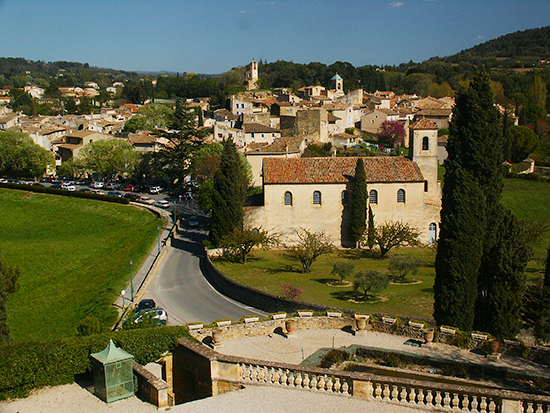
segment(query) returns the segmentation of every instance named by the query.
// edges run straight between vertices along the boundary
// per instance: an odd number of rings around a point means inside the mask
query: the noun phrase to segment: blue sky
[[[171,71],[203,73],[222,73],[234,67],[246,65],[251,59],[272,61],[285,60],[298,63],[347,61],[355,66],[397,64],[410,61],[420,62],[434,56],[447,56],[508,33],[550,25],[550,0],[270,0],[266,1],[228,0],[0,0],[0,57],[23,57],[31,60],[56,61],[61,60],[88,63],[93,66],[133,71]]]

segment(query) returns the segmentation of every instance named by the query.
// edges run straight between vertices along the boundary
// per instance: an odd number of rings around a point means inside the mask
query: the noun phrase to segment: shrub
[[[92,316],[88,316],[84,320],[80,320],[80,322],[77,328],[79,332],[82,336],[88,336],[101,333],[101,326],[98,319]]]
[[[355,268],[354,264],[348,260],[344,261],[338,261],[334,263],[333,264],[333,268],[331,272],[331,275],[338,275],[340,278],[340,282],[343,283],[345,279],[351,275]]]
[[[322,368],[329,368],[335,364],[339,364],[345,361],[349,360],[349,354],[343,350],[336,349],[329,351],[326,355],[322,357],[321,362],[319,366]]]
[[[294,300],[298,300],[301,295],[303,291],[303,289],[299,287],[295,287],[290,284],[284,283],[280,285],[283,294],[287,297]]]
[[[136,362],[143,365],[158,359],[166,352],[173,351],[182,336],[194,340],[190,335],[187,328],[180,326],[137,330],[93,335],[40,342],[27,342],[0,346],[0,399],[5,399],[9,397],[25,397],[29,391],[46,386],[52,386],[74,382],[74,375],[90,372],[92,366],[90,354],[103,350],[111,338],[116,345],[134,356]]]

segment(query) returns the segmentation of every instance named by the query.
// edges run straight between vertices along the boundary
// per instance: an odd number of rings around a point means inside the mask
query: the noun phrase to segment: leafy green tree
[[[139,155],[128,142],[118,139],[111,139],[109,140],[100,140],[89,143],[83,147],[79,153],[78,160],[81,163],[82,167],[90,172],[100,174],[111,179],[126,174],[132,174],[139,160]]]
[[[353,288],[355,292],[362,291],[363,295],[362,296],[363,299],[367,298],[369,295],[373,296],[378,294],[389,286],[389,279],[387,275],[383,272],[379,270],[369,270],[367,271],[360,271],[356,273],[353,284]]]
[[[355,268],[355,266],[351,261],[347,260],[345,261],[338,261],[334,263],[333,264],[333,268],[331,272],[332,275],[338,275],[340,278],[340,283],[343,283],[345,279],[351,275]]]
[[[209,211],[212,207],[213,185],[213,180],[208,180],[202,182],[199,186],[196,194],[197,204],[200,209],[204,211]]]
[[[397,278],[403,281],[409,274],[414,275],[418,274],[419,269],[423,262],[420,258],[408,255],[404,256],[398,255],[393,255],[389,257],[389,270],[392,275]]]
[[[509,129],[511,148],[511,157],[514,162],[521,162],[537,149],[540,144],[539,136],[532,130],[525,126],[511,126]]]
[[[124,131],[134,133],[139,130],[144,130],[153,131],[156,129],[162,129],[168,127],[171,121],[171,117],[173,116],[174,112],[173,108],[169,105],[165,104],[156,104],[148,104],[143,106],[138,109],[138,113],[130,118],[124,125]]]
[[[374,243],[380,248],[380,258],[384,258],[391,249],[403,246],[414,246],[419,244],[419,239],[420,232],[408,224],[400,221],[388,221],[376,227],[374,237]]]
[[[352,238],[358,248],[366,228],[367,208],[367,200],[368,196],[366,180],[366,175],[363,158],[358,158],[356,162],[355,175],[352,197],[350,226]]]
[[[220,244],[221,240],[235,229],[243,229],[243,209],[246,190],[246,184],[242,165],[234,143],[231,138],[223,142],[224,148],[220,165],[214,176],[212,202],[212,214],[210,236],[210,242],[216,246]]]
[[[159,152],[155,154],[153,161],[155,165],[153,169],[161,170],[175,182],[184,183],[184,178],[188,175],[193,156],[203,143],[203,139],[208,132],[206,129],[198,129],[196,122],[194,112],[182,99],[177,99],[174,113],[171,117],[168,131],[157,129],[155,134],[168,140]]]
[[[55,165],[55,160],[53,154],[47,150],[34,143],[32,139],[25,133],[8,130],[9,131],[0,131],[0,174],[18,177],[37,177],[44,174],[47,169],[48,165]]]
[[[235,228],[233,232],[227,235],[221,240],[220,247],[224,250],[224,254],[232,260],[245,264],[247,257],[254,247],[259,247],[266,250],[272,246],[278,244],[278,237],[274,234],[270,234],[266,231],[260,228],[258,229],[252,229],[248,228],[240,229]]]
[[[307,229],[301,229],[298,233],[298,242],[293,245],[287,245],[285,248],[287,257],[300,262],[302,266],[302,272],[309,272],[314,261],[320,256],[332,252],[334,248],[333,244],[329,240],[324,231],[310,231]]]

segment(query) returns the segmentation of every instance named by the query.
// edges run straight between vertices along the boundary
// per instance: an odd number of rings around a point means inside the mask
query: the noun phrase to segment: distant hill
[[[540,60],[546,60],[550,61],[550,26],[539,28],[526,30],[508,34],[486,42],[469,49],[464,50],[454,55],[441,58],[437,57],[430,59],[429,63],[443,62],[448,63],[457,63],[484,64],[493,67],[499,66],[504,67],[531,67],[540,65]]]

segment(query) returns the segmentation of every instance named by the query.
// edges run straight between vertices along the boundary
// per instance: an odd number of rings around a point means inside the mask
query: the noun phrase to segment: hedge
[[[109,202],[123,204],[129,204],[130,199],[126,198],[93,193],[88,193],[80,191],[70,191],[48,187],[32,185],[5,183],[0,183],[0,188],[23,190],[31,192],[52,194],[73,197],[99,200]]]
[[[107,345],[110,338],[119,347],[133,355],[136,362],[143,365],[159,359],[164,353],[173,351],[181,337],[186,337],[193,340],[187,328],[182,326],[171,326],[106,333],[82,337],[73,337],[64,339],[39,342],[16,343],[0,346],[0,400],[18,397],[26,397],[31,390],[47,386],[53,386],[74,382],[75,375],[90,372],[92,368],[90,354],[102,351]]]

